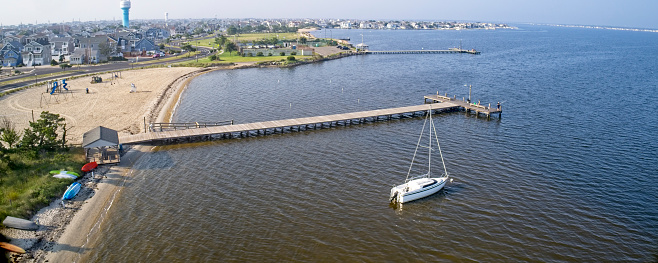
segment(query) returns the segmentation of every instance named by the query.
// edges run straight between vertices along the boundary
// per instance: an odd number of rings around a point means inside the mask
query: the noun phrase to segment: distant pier
[[[477,51],[473,49],[469,50],[467,50],[455,48],[456,49],[440,50],[402,50],[380,51],[372,51],[366,50],[360,52],[367,54],[441,54],[460,53],[478,55],[480,54],[480,51]]]

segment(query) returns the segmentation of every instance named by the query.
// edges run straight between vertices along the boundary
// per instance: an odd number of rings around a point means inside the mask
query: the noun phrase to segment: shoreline
[[[112,205],[126,181],[131,178],[133,164],[145,153],[149,152],[155,147],[151,146],[136,146],[128,149],[122,156],[122,161],[117,165],[100,165],[94,174],[86,174],[77,181],[83,185],[82,189],[74,199],[66,202],[65,208],[61,206],[61,197],[55,200],[40,210],[29,219],[39,225],[39,229],[35,231],[30,231],[8,228],[2,229],[2,233],[11,240],[11,244],[15,244],[26,250],[25,254],[11,253],[10,259],[14,262],[75,262],[81,259],[90,248],[88,248],[89,237],[94,235],[101,225]],[[149,106],[144,115],[150,121],[159,121],[172,114],[172,104],[177,102],[190,81],[195,77],[218,69],[209,68],[197,70],[183,74],[168,84],[156,98],[155,104]]]
[[[121,191],[125,182],[131,179],[133,165],[144,153],[151,152],[156,146],[138,146],[130,147],[122,156],[122,161],[117,166],[100,165],[95,175],[87,174],[78,180],[83,186],[83,190],[71,201],[64,207],[60,206],[61,199],[54,200],[46,207],[39,210],[30,220],[38,224],[40,228],[36,231],[28,231],[8,228],[2,229],[2,233],[11,239],[11,243],[26,249],[26,254],[19,254],[11,253],[11,261],[16,262],[75,262],[83,258],[86,252],[92,248],[87,247],[90,236],[95,235],[103,222],[115,199]],[[198,76],[217,70],[230,70],[250,68],[272,67],[260,65],[256,63],[241,63],[228,68],[204,68],[183,74],[172,81],[161,92],[157,97],[155,102],[144,113],[144,119],[150,122],[169,122],[173,116],[181,98],[182,93],[187,89],[189,82]],[[354,55],[347,53],[320,59],[302,62],[286,66],[290,67],[326,61]]]

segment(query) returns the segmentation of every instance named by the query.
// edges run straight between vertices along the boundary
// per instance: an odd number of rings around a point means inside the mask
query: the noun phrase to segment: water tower
[[[129,9],[131,8],[131,4],[130,0],[123,0],[121,1],[120,2],[120,7],[123,11],[123,25],[125,28],[129,28]]]

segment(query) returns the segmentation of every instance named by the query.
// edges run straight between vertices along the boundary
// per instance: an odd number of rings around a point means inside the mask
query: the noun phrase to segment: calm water
[[[94,235],[81,261],[101,262],[316,261],[414,262],[421,261],[654,261],[658,252],[658,131],[657,103],[658,34],[648,33],[528,26],[520,26],[521,30],[473,31],[382,31],[332,30],[333,37],[351,37],[355,44],[362,34],[372,50],[407,49],[443,49],[460,46],[479,49],[483,55],[374,55],[354,57],[288,69],[254,69],[212,72],[192,81],[174,118],[178,121],[219,121],[232,119],[239,123],[340,113],[421,104],[423,95],[446,92],[462,97],[469,95],[463,84],[473,84],[473,98],[484,103],[503,101],[503,119],[485,119],[454,112],[435,116],[448,169],[455,181],[438,194],[396,209],[388,205],[389,187],[404,180],[422,122],[421,118],[272,136],[161,147],[139,160],[98,233]]]

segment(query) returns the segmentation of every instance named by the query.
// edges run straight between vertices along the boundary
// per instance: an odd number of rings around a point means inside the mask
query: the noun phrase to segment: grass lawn
[[[287,40],[296,39],[301,35],[297,33],[248,33],[246,34],[240,34],[240,35],[236,37],[238,43],[239,42],[244,40],[249,41],[251,41],[263,39],[270,39],[278,36],[279,41],[280,40]],[[234,40],[234,36],[228,36],[226,37],[232,41]]]
[[[280,56],[276,55],[270,56],[263,56],[245,57],[241,57],[243,56],[237,54],[237,52],[232,52],[232,54],[230,54],[226,52],[223,52],[225,53],[219,56],[222,61],[233,62],[233,63],[240,62],[250,62],[273,61],[279,61],[288,57],[286,56]],[[299,60],[305,57],[312,57],[310,56],[293,56],[298,60]]]
[[[152,59],[145,61],[134,63],[132,64],[135,65],[139,65],[152,63],[159,62],[164,62],[178,59],[182,58],[186,58],[190,57],[192,58],[196,55],[200,53],[199,51],[193,51],[195,52],[190,52],[182,55],[176,56],[165,56],[165,58],[153,59]]]
[[[251,62],[279,61],[287,59],[287,56],[261,56],[247,57],[243,57],[237,54],[237,52],[233,52],[230,54],[227,52],[222,53],[224,54],[219,55],[220,61],[210,61],[209,57],[204,57],[206,58],[199,59],[198,64],[209,64],[214,63],[219,64],[228,63]],[[196,60],[190,61],[181,63],[178,65],[197,64]],[[306,58],[311,58],[311,56],[301,56],[294,56],[296,60],[300,60]]]
[[[17,153],[9,154],[11,160],[15,163],[15,167],[0,174],[0,218],[0,222],[7,216],[12,216],[26,219],[40,208],[48,205],[54,199],[61,196],[69,185],[74,181],[70,179],[58,179],[53,177],[48,171],[55,170],[66,170],[80,173],[80,169],[85,162],[83,148],[75,148],[69,151],[64,151],[57,153],[45,153],[39,154],[33,158],[29,158]]]

